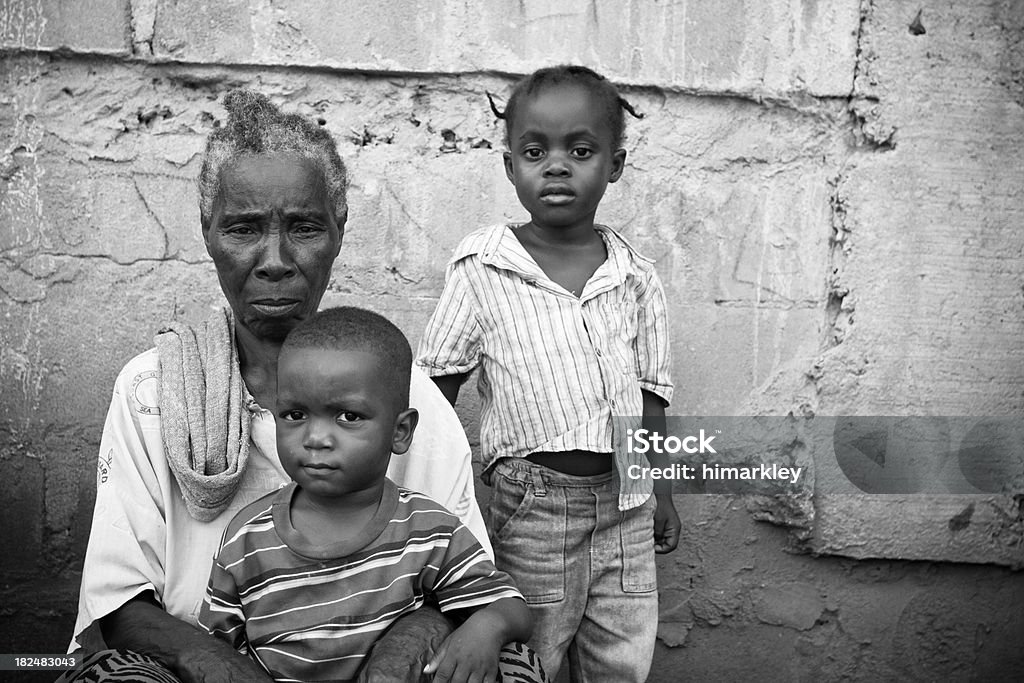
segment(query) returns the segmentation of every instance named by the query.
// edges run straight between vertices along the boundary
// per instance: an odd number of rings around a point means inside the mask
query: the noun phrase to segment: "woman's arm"
[[[385,683],[415,680],[431,657],[452,631],[452,626],[437,608],[425,606],[399,618],[377,641],[360,673],[359,681],[367,683]]]
[[[168,614],[157,604],[152,594],[148,592],[130,600],[118,609],[101,619],[100,624],[105,641],[112,648],[130,650],[153,657],[169,668],[185,683],[213,683],[218,682],[267,681],[271,680],[259,666],[247,657],[238,653],[227,644]]]

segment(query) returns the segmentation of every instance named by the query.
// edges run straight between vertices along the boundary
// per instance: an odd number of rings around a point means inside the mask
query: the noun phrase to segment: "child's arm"
[[[672,494],[672,480],[664,479],[654,479],[654,493],[657,503],[654,520],[655,552],[660,554],[671,553],[678,545],[681,523],[674,505]],[[651,392],[642,389],[643,405],[643,427],[651,432],[665,433],[665,404],[662,398]],[[647,455],[649,461],[654,468],[663,468],[669,464],[667,454],[657,452],[651,448]]]
[[[234,577],[215,559],[211,572],[206,595],[198,619],[200,627],[210,634],[224,641],[241,654],[248,654],[248,643],[246,638],[245,623],[241,602],[238,597]]]
[[[446,272],[446,282],[436,307],[428,322],[416,354],[416,362],[433,380],[450,404],[454,407],[461,385],[479,363],[482,331],[476,313],[477,303],[465,271],[470,267],[464,259],[450,265]]]
[[[436,376],[431,378],[440,391],[453,407],[455,406],[461,385],[468,379],[470,373],[460,373],[458,374]]]
[[[511,642],[528,640],[532,632],[532,617],[524,600],[517,598],[504,598],[476,611],[444,641],[436,653],[424,669],[424,674],[434,674],[433,680],[454,683],[479,680],[492,681],[497,677],[499,653],[502,647]]]

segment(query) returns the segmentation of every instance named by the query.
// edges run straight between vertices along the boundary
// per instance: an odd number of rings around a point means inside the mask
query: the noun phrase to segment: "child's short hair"
[[[615,86],[603,76],[585,66],[567,65],[560,65],[540,69],[525,77],[516,84],[503,111],[498,110],[491,95],[487,93],[492,111],[500,119],[505,121],[505,142],[508,144],[516,110],[523,99],[539,92],[549,86],[563,84],[575,84],[585,88],[601,102],[613,139],[613,147],[617,148],[621,145],[625,130],[623,109],[635,118],[643,118],[628,101],[621,96]]]
[[[380,360],[380,366],[383,373],[380,380],[400,403],[399,410],[408,407],[412,352],[408,340],[399,328],[378,313],[357,307],[345,306],[325,309],[316,313],[300,323],[289,333],[284,342],[281,350],[307,348],[361,351],[373,354]]]

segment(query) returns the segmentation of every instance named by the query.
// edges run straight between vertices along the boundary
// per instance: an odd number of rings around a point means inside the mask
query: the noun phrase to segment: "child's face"
[[[381,380],[388,371],[377,356],[369,352],[305,348],[286,348],[280,355],[278,363],[278,401],[275,415],[279,458],[288,475],[310,494],[322,497],[335,497],[371,490],[382,485],[392,452],[403,453],[408,449],[415,426],[416,410],[402,410],[388,382]]]
[[[517,109],[509,133],[509,151],[505,153],[505,167],[508,178],[515,186],[519,200],[530,214],[534,225],[541,228],[592,227],[595,213],[608,183],[617,181],[622,172],[626,154],[624,150],[613,149],[613,136],[600,102],[583,87],[571,85],[563,88],[548,87],[524,100]]]

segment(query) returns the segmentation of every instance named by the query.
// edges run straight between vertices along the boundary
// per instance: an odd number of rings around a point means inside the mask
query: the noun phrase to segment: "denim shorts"
[[[566,653],[575,671],[577,663],[584,671],[576,680],[644,680],[649,667],[657,628],[657,584],[654,557],[653,517],[656,504],[653,496],[641,506],[627,511],[618,510],[619,488],[614,473],[583,477],[564,474],[523,459],[505,458],[494,466],[491,478],[493,493],[485,515],[498,567],[511,575],[530,606],[536,622],[534,638],[529,643],[538,653],[553,679]]]

